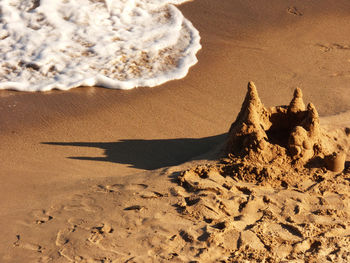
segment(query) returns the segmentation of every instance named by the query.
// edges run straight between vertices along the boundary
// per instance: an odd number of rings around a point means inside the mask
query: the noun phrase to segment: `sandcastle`
[[[321,135],[319,124],[319,117],[316,109],[311,102],[306,107],[303,101],[301,89],[297,88],[295,89],[293,98],[288,106],[277,106],[269,108],[265,108],[259,98],[257,90],[253,82],[248,82],[248,90],[240,111],[235,121],[230,127],[225,148],[225,152],[237,156],[244,157],[261,162],[268,163],[281,156],[289,156],[294,164],[298,164],[303,165],[322,152]]]
[[[296,87],[292,100],[289,105],[266,108],[260,100],[254,82],[248,82],[248,90],[240,111],[236,119],[230,127],[223,149],[223,156],[215,163],[197,166],[186,171],[179,177],[180,184],[190,191],[197,191],[209,188],[213,190],[212,182],[206,183],[204,179],[214,175],[218,178],[230,178],[258,184],[269,184],[275,187],[287,187],[292,184],[295,188],[304,181],[320,181],[328,170],[338,173],[344,171],[345,155],[339,148],[333,138],[321,129],[318,112],[312,103],[305,106],[301,89]],[[226,186],[231,184],[224,182]]]

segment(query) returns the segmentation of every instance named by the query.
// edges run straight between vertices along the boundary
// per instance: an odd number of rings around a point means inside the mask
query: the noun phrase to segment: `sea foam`
[[[25,0],[0,0],[0,89],[11,89],[23,91],[45,91],[53,89],[65,90],[80,86],[100,86],[117,89],[130,89],[140,86],[156,86],[173,79],[183,78],[187,73],[189,68],[197,62],[196,53],[201,48],[199,33],[174,4],[180,4],[186,0]]]

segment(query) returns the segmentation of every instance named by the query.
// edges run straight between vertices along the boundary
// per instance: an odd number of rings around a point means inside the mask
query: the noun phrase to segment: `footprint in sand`
[[[163,194],[155,191],[142,191],[144,192],[140,193],[140,197],[144,199],[151,199],[156,198],[165,197],[169,196],[167,194]]]
[[[110,224],[106,223],[102,223],[98,225],[91,228],[91,234],[89,238],[87,239],[92,243],[97,244],[104,239],[107,234],[110,234],[114,232],[114,230]]]
[[[56,246],[60,247],[68,243],[69,241],[68,235],[73,232],[67,229],[64,230],[59,230],[59,231],[56,237],[56,241],[55,242]]]
[[[303,16],[303,13],[298,10],[295,6],[292,6],[287,8],[287,12],[292,15],[299,16]]]
[[[143,207],[145,206],[136,205],[132,205],[134,206],[130,206],[123,209],[126,211],[140,211],[145,208]]]
[[[148,188],[148,185],[142,184],[115,184],[113,185],[107,185],[106,188],[109,192],[127,191],[130,191],[136,193],[145,189]]]
[[[86,221],[83,219],[71,218],[67,221],[70,223],[71,227],[64,229],[60,229],[56,237],[56,246],[60,247],[64,246],[69,243],[72,236],[76,234],[78,236],[83,233],[89,233],[87,240],[92,243],[97,244],[108,234],[110,234],[114,232],[112,225],[108,223],[102,223],[92,226]],[[75,233],[80,232],[80,234]]]
[[[47,211],[42,209],[43,210],[39,209],[41,210],[36,210],[32,211],[32,215],[35,219],[35,223],[38,224],[42,224],[47,222],[53,219],[54,218],[50,215],[49,215]]]
[[[27,216],[26,216],[20,220],[16,221],[20,224],[30,227],[33,225],[31,224],[42,224],[46,223],[50,221],[54,218],[49,212],[43,209],[36,209],[27,214]]]
[[[63,209],[67,211],[82,210],[86,211],[87,212],[99,212],[103,210],[103,208],[95,204],[96,202],[97,201],[93,198],[86,195],[75,195],[68,204],[63,206]]]
[[[91,234],[88,239],[91,243],[96,244],[97,244],[102,240],[103,240],[104,237],[103,234],[102,234],[98,231],[92,231]]]
[[[350,45],[345,44],[333,43],[332,45],[335,49],[344,50],[350,50]]]
[[[16,237],[17,239],[13,244],[14,247],[18,247],[33,251],[41,253],[43,252],[43,247],[37,244],[34,244],[22,241],[20,235],[17,235]]]
[[[77,228],[81,228],[86,230],[90,229],[90,224],[89,226],[88,220],[81,218],[75,218],[73,217],[68,219],[68,222],[70,225],[73,233]]]
[[[335,50],[339,50],[346,51],[350,50],[350,45],[346,44],[335,43],[331,44],[324,44],[318,43],[317,42],[316,47],[319,47],[321,51],[326,52],[332,51]]]
[[[146,199],[150,199],[163,197],[167,197],[169,195],[167,194],[163,194],[159,192],[155,191],[147,190],[145,189],[148,189],[148,185],[144,184],[115,184],[111,185],[98,185],[93,187],[94,192],[111,193],[119,193],[123,191],[131,191],[135,194],[140,194],[140,197]]]
[[[339,72],[336,72],[330,75],[332,77],[350,77],[350,71],[343,71]]]
[[[144,190],[144,189],[148,188],[148,185],[144,184],[114,184],[112,185],[98,185],[94,187],[94,191],[97,192],[102,192],[106,193],[111,192],[109,193],[124,191],[135,191],[135,192]]]

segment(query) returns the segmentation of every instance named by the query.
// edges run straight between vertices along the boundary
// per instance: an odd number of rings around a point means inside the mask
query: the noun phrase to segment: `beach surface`
[[[1,167],[0,206],[2,241],[0,245],[0,262],[162,262],[168,260],[176,262],[212,262],[220,257],[227,247],[221,245],[236,239],[236,250],[239,236],[231,239],[233,228],[225,224],[215,225],[214,230],[224,234],[213,243],[208,242],[211,231],[200,231],[209,221],[199,221],[200,216],[182,217],[175,204],[187,202],[184,206],[194,204],[184,188],[178,185],[175,178],[182,171],[201,163],[213,162],[214,154],[204,155],[223,144],[231,123],[235,120],[245,95],[247,82],[253,80],[258,87],[261,100],[268,106],[288,104],[295,88],[302,88],[305,101],[314,103],[320,116],[321,125],[332,131],[350,126],[350,50],[349,1],[264,1],[200,0],[183,4],[179,8],[200,32],[202,49],[197,53],[198,62],[184,79],[169,82],[154,88],[139,88],[128,91],[112,90],[95,87],[85,87],[64,91],[53,91],[42,93],[0,92],[0,151]],[[300,244],[298,248],[285,246],[275,252],[283,257],[291,253],[317,255],[324,243],[305,237],[324,233],[295,227],[294,223],[309,225],[319,223],[327,226],[324,232],[334,231],[329,236],[340,236],[342,241],[332,243],[332,250],[323,252],[336,262],[346,262],[350,252],[343,247],[349,246],[349,225],[341,222],[349,217],[349,173],[345,173],[333,181],[334,172],[311,191],[301,193],[297,198],[291,189],[275,190],[239,181],[232,209],[239,209],[240,204],[255,199],[246,210],[242,208],[236,216],[242,216],[240,231],[242,244],[253,244],[252,251],[264,251],[268,245],[250,233],[257,229],[247,227],[263,216],[261,210],[268,202],[262,201],[266,195],[280,209],[286,211],[281,217],[286,218],[293,212],[292,222],[276,223],[278,218],[259,225],[260,229],[271,229],[270,235],[279,236],[270,244],[282,244],[281,239]],[[324,195],[322,190],[328,187],[330,194]],[[295,198],[304,200],[298,205]],[[350,159],[347,154],[347,166]]]

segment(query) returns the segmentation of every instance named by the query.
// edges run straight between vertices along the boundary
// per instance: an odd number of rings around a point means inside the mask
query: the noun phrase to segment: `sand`
[[[349,127],[350,94],[348,90],[349,46],[348,37],[350,30],[347,21],[350,5],[349,1],[319,1],[315,2],[293,1],[274,1],[267,4],[260,1],[203,1],[190,2],[180,7],[184,14],[201,33],[203,47],[198,56],[199,62],[184,80],[170,82],[154,89],[142,88],[126,92],[96,88],[80,88],[66,92],[54,91],[47,93],[19,93],[5,90],[0,93],[1,192],[0,227],[3,236],[0,248],[1,262],[95,262],[187,261],[212,262],[224,255],[233,260],[243,261],[249,249],[261,252],[253,254],[258,258],[271,258],[276,261],[291,254],[301,261],[317,256],[327,257],[336,262],[346,262],[349,235],[346,223],[348,218],[348,172],[338,173],[326,172],[323,180],[315,185],[304,185],[298,190],[257,185],[253,182],[237,181],[231,191],[233,215],[220,214],[216,223],[202,220],[200,214],[192,215],[196,210],[191,194],[175,180],[183,171],[195,166],[214,162],[215,155],[201,155],[225,142],[225,135],[238,113],[246,91],[246,82],[255,80],[261,99],[267,107],[288,104],[296,87],[302,87],[305,101],[313,103],[319,112],[321,126],[330,129],[338,139],[341,128]],[[204,191],[206,203],[214,193]],[[239,219],[226,222],[224,216]],[[265,246],[275,247],[275,244],[283,244],[269,251]],[[346,146],[346,139],[338,144]]]

